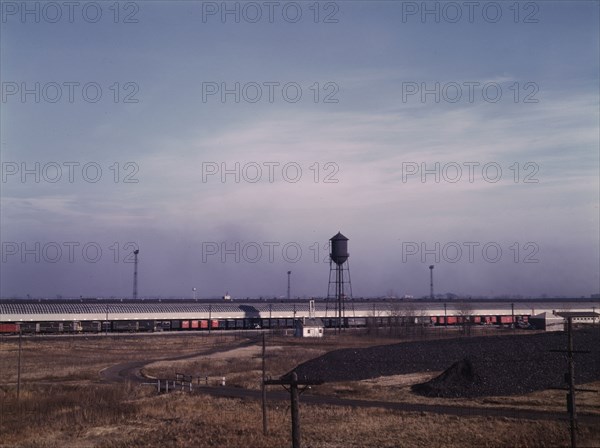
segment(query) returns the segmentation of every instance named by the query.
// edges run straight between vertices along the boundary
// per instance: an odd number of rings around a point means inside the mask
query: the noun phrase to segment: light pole
[[[137,301],[138,293],[138,259],[139,249],[137,249],[133,251],[134,257],[134,269],[133,290],[133,299]]]
[[[109,305],[107,302],[106,307],[106,319],[104,325],[105,333],[106,337],[108,333],[109,321]]]
[[[511,303],[511,328],[515,329],[515,324],[514,307],[514,303]]]
[[[291,271],[287,271],[288,280],[287,287],[287,299],[290,300],[291,296]]]
[[[434,265],[430,265],[429,267],[430,271],[430,299],[433,300],[434,298],[433,279],[433,273]]]
[[[196,294],[197,288],[195,287],[192,288],[193,295],[193,299],[196,300]]]
[[[444,326],[447,327],[447,305],[448,304],[444,303]]]

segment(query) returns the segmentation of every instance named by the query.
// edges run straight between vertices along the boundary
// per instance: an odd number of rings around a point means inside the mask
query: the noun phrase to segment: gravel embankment
[[[300,379],[320,380],[326,382],[354,381],[393,375],[432,371],[446,371],[441,375],[422,385],[412,386],[415,392],[429,396],[452,397],[467,397],[522,394],[553,387],[565,385],[564,374],[567,369],[566,354],[550,352],[554,349],[566,349],[567,337],[564,332],[543,333],[545,334],[472,337],[430,341],[410,342],[359,349],[344,349],[331,352],[302,364],[295,369]],[[577,330],[574,334],[574,350],[588,350],[592,353],[575,355],[575,375],[577,384],[600,380],[600,332],[596,329]]]

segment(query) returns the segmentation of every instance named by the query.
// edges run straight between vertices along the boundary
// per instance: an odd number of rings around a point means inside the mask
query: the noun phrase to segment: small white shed
[[[295,331],[295,337],[323,337],[324,331],[324,327],[323,323],[321,319],[315,318],[305,318],[296,322]]]

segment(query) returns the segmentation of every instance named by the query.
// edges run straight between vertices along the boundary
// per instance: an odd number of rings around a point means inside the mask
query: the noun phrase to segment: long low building
[[[163,300],[113,301],[39,301],[12,300],[0,302],[0,322],[5,323],[34,322],[107,321],[218,319],[296,319],[309,317],[309,301],[277,302],[215,302]],[[507,301],[485,300],[473,301],[377,300],[349,300],[344,303],[344,317],[349,318],[397,317],[474,316],[502,316],[533,315],[563,311],[600,311],[600,302],[589,299],[572,299],[570,300],[541,300]],[[314,317],[325,318],[334,318],[338,315],[335,301],[316,301]]]

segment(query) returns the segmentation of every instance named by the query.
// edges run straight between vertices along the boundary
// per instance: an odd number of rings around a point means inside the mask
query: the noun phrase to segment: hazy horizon
[[[2,96],[0,123],[2,168],[0,297],[131,297],[133,276],[132,250],[139,248],[139,297],[192,297],[192,287],[199,297],[286,297],[287,271],[292,270],[292,296],[326,296],[329,276],[328,240],[340,230],[348,239],[350,270],[354,297],[429,295],[429,265],[434,265],[435,292],[464,296],[589,297],[600,292],[600,8],[597,2],[542,1],[521,3],[401,2],[375,1],[331,2],[245,2],[143,1],[54,6],[42,2],[3,2],[0,29]]]

